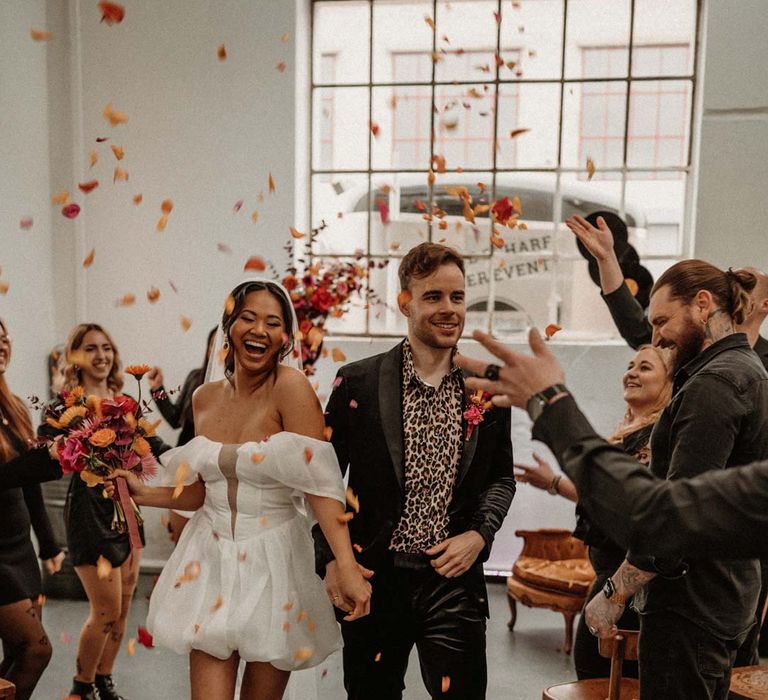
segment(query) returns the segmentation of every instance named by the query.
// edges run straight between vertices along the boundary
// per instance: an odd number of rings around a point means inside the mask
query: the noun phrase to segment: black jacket
[[[326,410],[326,423],[332,430],[331,440],[344,475],[349,468],[349,486],[360,500],[360,510],[349,524],[352,541],[362,549],[357,556],[360,563],[374,571],[392,563],[389,547],[393,531],[399,521],[404,503],[404,435],[402,421],[402,342],[390,351],[347,365],[340,370]],[[493,407],[486,412],[484,419],[465,443],[449,512],[450,516],[449,533],[451,537],[473,529],[480,533],[486,545],[474,566],[465,574],[467,584],[482,598],[486,598],[482,562],[488,559],[495,534],[503,522],[515,493],[515,485],[510,428],[510,410]],[[314,529],[317,572],[323,577],[326,564],[333,559],[333,555],[318,525]]]

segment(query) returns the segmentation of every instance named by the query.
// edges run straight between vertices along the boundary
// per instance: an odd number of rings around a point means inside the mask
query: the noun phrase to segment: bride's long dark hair
[[[292,332],[292,321],[293,315],[290,301],[285,292],[275,283],[265,280],[243,282],[233,289],[229,297],[222,317],[221,326],[226,342],[226,354],[224,358],[225,374],[227,378],[231,378],[234,372],[234,349],[230,336],[230,330],[243,308],[247,295],[253,292],[262,291],[267,291],[279,302],[287,337],[286,341],[280,351],[278,362],[281,361],[293,351],[295,342]]]
[[[12,393],[6,382],[4,372],[0,376],[0,411],[8,422],[8,430],[22,442],[26,443],[34,439],[34,433],[29,415],[23,401]],[[14,457],[16,453],[10,441],[3,430],[0,430],[0,463],[3,463]],[[7,329],[4,323],[0,318],[0,332],[7,334]]]

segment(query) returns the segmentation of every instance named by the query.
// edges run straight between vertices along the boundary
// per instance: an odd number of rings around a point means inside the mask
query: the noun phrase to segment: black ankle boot
[[[99,695],[95,684],[83,682],[73,678],[72,690],[70,692],[70,696],[78,697],[82,700],[100,700]]]
[[[104,675],[96,674],[95,679],[95,685],[98,692],[98,700],[127,700],[118,693],[111,675]]]

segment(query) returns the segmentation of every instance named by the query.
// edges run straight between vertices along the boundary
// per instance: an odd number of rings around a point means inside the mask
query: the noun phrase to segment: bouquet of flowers
[[[299,332],[296,340],[300,342],[301,359],[306,373],[311,375],[313,366],[318,357],[325,333],[324,325],[329,316],[336,318],[341,317],[347,308],[354,293],[360,296],[368,271],[367,267],[356,262],[336,262],[330,265],[313,264],[300,276],[294,268],[282,280],[283,285],[289,292],[297,317]]]
[[[85,394],[81,386],[69,392],[63,392],[44,408],[45,436],[50,440],[60,437],[58,452],[63,473],[77,472],[90,488],[104,482],[104,478],[117,469],[132,471],[145,480],[156,473],[157,463],[146,438],[154,435],[154,427],[143,415],[141,404],[141,389],[139,383],[139,401],[122,394],[110,399]],[[131,498],[123,479],[118,479],[112,528],[120,532],[128,532],[132,547],[141,548],[138,526],[142,523],[141,514]],[[146,365],[131,365],[124,370],[138,380],[152,368]]]

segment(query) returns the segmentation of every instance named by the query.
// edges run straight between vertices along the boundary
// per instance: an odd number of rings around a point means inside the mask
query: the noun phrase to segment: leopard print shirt
[[[447,538],[449,521],[448,510],[463,449],[462,418],[464,395],[461,370],[454,366],[451,372],[442,379],[439,387],[430,386],[421,380],[414,370],[412,351],[407,340],[403,348],[403,406],[405,487],[405,503],[401,517],[392,535],[390,550],[398,552],[421,553]]]

